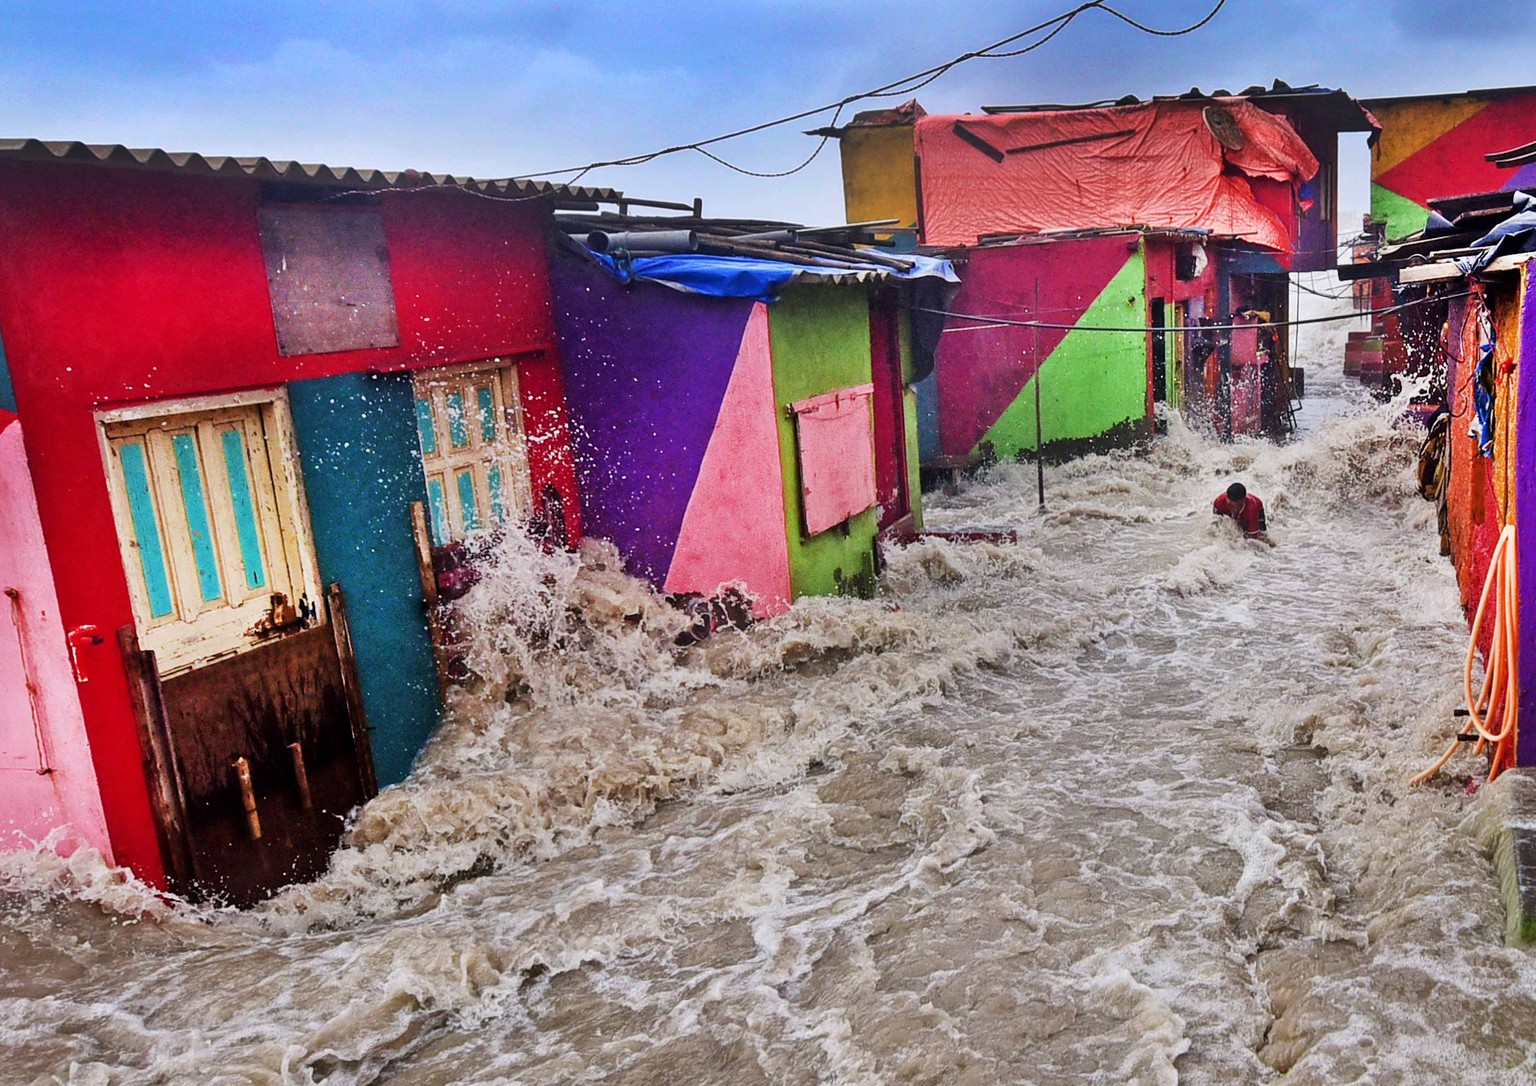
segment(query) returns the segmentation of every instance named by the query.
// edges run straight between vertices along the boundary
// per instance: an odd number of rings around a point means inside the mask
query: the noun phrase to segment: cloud
[[[1064,10],[1065,0],[1027,0],[1006,5],[934,4],[917,0],[738,0],[633,0],[620,6],[585,0],[233,0],[177,6],[82,0],[70,6],[14,0],[0,47],[0,76],[11,90],[6,133],[377,166],[505,176],[655,150],[808,108],[948,59]],[[932,111],[959,112],[1001,102],[1078,101],[1286,81],[1341,86],[1361,94],[1409,93],[1526,82],[1535,66],[1514,4],[1453,5],[1439,0],[1368,0],[1328,6],[1297,0],[1231,0],[1210,26],[1186,38],[1150,38],[1098,12],[1088,12],[1052,43],[1023,57],[968,62],[916,93]],[[746,178],[687,153],[636,168],[600,170],[586,179],[664,200],[702,196],[712,212],[828,222],[842,214],[836,145],[805,170],[782,181]],[[819,118],[720,146],[718,152],[755,170],[781,170],[800,162],[816,145],[800,132]],[[1129,14],[1160,27],[1185,24],[1205,13],[1211,0],[1119,0]]]

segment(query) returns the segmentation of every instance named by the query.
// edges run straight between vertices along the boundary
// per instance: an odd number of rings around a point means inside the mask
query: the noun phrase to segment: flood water
[[[1046,514],[1037,512],[1033,468],[1008,466],[929,507],[931,525],[1016,527],[1017,545],[922,543],[894,556],[876,601],[808,600],[782,619],[675,654],[673,619],[591,550],[586,563],[511,551],[465,604],[480,686],[462,694],[412,779],[368,806],[327,878],[246,914],[165,904],[87,856],[0,860],[0,1081],[21,1083],[634,1084],[1526,1083],[1536,1080],[1536,965],[1502,945],[1502,904],[1480,837],[1492,790],[1468,791],[1469,757],[1424,789],[1406,781],[1437,755],[1454,726],[1466,632],[1449,563],[1438,556],[1431,509],[1411,489],[1415,436],[1392,430],[1390,410],[1344,413],[1337,385],[1309,409],[1308,436],[1287,446],[1212,444],[1179,426],[1148,455],[1091,458],[1049,471]],[[1245,542],[1203,511],[1233,476],[1268,501],[1276,549]]]

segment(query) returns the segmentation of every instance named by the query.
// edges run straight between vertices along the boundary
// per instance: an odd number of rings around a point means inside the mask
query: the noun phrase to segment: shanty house
[[[438,691],[412,505],[422,505],[438,542],[529,511],[550,491],[560,496],[569,535],[580,533],[545,252],[553,202],[604,195],[550,186],[22,140],[0,142],[0,533],[0,579],[10,611],[0,656],[0,838],[15,848],[62,826],[153,884],[245,902],[318,869],[352,805],[403,775],[438,718]]]
[[[562,360],[587,531],[615,542],[633,571],[670,593],[717,597],[733,587],[751,599],[758,615],[780,612],[800,595],[872,592],[877,563],[876,536],[883,529],[911,530],[918,522],[915,404],[909,385],[931,356],[943,290],[954,276],[946,262],[853,246],[849,231],[809,231],[789,225],[674,217],[657,221],[608,216],[561,216],[570,239],[556,253],[553,278]]]
[[[1383,226],[1385,241],[1397,241],[1422,231],[1431,213],[1431,200],[1536,186],[1536,155],[1516,161],[1501,162],[1502,155],[1536,141],[1536,85],[1450,93],[1373,98],[1362,101],[1380,123],[1380,136],[1373,141],[1371,214]]]
[[[1271,88],[1086,104],[985,107],[979,115],[929,116],[915,103],[858,117],[846,128],[825,130],[842,141],[845,194],[850,219],[895,219],[916,245],[940,248],[964,267],[964,286],[942,346],[933,388],[919,387],[925,422],[923,456],[943,459],[1033,448],[1035,342],[1002,321],[1042,325],[1038,356],[1058,372],[1056,391],[1109,384],[1113,406],[1080,394],[1052,400],[1048,373],[1041,383],[1042,439],[1064,450],[1132,438],[1151,426],[1155,402],[1186,392],[1184,404],[1225,434],[1285,430],[1296,392],[1279,326],[1288,318],[1288,272],[1333,267],[1337,240],[1337,138],[1340,131],[1372,130],[1370,115],[1343,92],[1278,84]],[[1090,335],[1105,337],[1103,371],[1068,377],[1068,371],[1097,363],[1101,352],[1083,347]],[[1132,357],[1141,358],[1141,396],[1129,395],[1125,382]],[[982,255],[984,249],[1017,241],[1042,248]],[[1032,285],[1041,282],[1037,319]],[[1182,381],[1192,361],[1198,380]],[[944,419],[958,404],[962,419]],[[991,318],[998,331],[979,332]],[[1003,346],[989,352],[988,335]]]
[[[1376,277],[1390,292],[1406,325],[1414,329],[1412,363],[1434,386],[1439,412],[1430,422],[1437,439],[1427,447],[1424,493],[1441,505],[1442,550],[1452,558],[1468,619],[1474,619],[1505,533],[1516,531],[1511,564],[1518,573],[1518,609],[1505,617],[1515,629],[1518,648],[1514,660],[1519,686],[1518,765],[1536,765],[1536,610],[1531,588],[1536,581],[1536,452],[1536,310],[1536,198],[1507,190],[1430,201],[1439,224],[1417,239],[1384,249],[1376,260],[1348,269],[1355,277]],[[1485,660],[1494,648],[1493,621],[1505,606],[1494,592],[1479,636]]]

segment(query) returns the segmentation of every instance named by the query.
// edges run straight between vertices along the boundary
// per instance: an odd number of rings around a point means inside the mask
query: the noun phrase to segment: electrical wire
[[[1468,296],[1473,292],[1468,291],[1458,294],[1438,295],[1375,309],[1355,311],[1346,314],[1282,321],[1268,321],[1239,324],[1178,326],[1101,326],[1016,320],[986,315],[970,314],[927,307],[911,306],[910,311],[944,316],[948,318],[978,322],[974,327],[944,328],[944,334],[984,330],[995,327],[1012,327],[1112,333],[1189,332],[1196,333],[1256,328],[1288,328],[1305,325],[1335,322],[1404,311],[1422,305]]]
[[[940,64],[866,91],[846,96],[837,101],[693,142],[672,145],[652,152],[524,175],[533,178],[573,174],[572,184],[593,170],[607,167],[640,165],[662,157],[688,151],[698,152],[725,166],[753,176],[782,177],[799,171],[813,162],[830,136],[823,136],[822,143],[802,164],[789,170],[770,173],[757,173],[735,165],[704,149],[710,146],[817,116],[835,110],[839,113],[849,105],[864,100],[909,94],[926,86],[959,65],[975,59],[1003,59],[1023,55],[1045,45],[1079,17],[1090,10],[1102,11],[1141,32],[1158,37],[1172,38],[1194,33],[1212,21],[1228,1],[1220,0],[1198,21],[1187,26],[1170,30],[1148,26],[1119,11],[1104,0],[1088,0],[1071,9],[984,47],[964,53]],[[1008,45],[1049,29],[1043,38],[1017,50],[998,52]]]

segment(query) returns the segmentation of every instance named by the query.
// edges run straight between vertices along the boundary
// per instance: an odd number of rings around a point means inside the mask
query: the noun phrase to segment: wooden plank
[[[423,595],[423,606],[427,621],[440,699],[444,697],[451,683],[448,667],[447,633],[438,595],[436,574],[431,555],[432,541],[425,508],[422,502],[412,502],[411,507],[412,525]]]
[[[339,584],[333,583],[326,589],[337,653],[340,661],[342,681],[347,700],[360,786],[365,800],[378,794],[378,786],[365,710],[358,679],[358,673],[344,598]]]
[[[142,763],[163,860],[172,890],[184,893],[191,889],[197,877],[197,867],[188,834],[185,791],[170,739],[162,691],[153,651],[141,651],[133,626],[120,627],[117,634],[120,651],[129,682],[130,694],[139,728]]]

